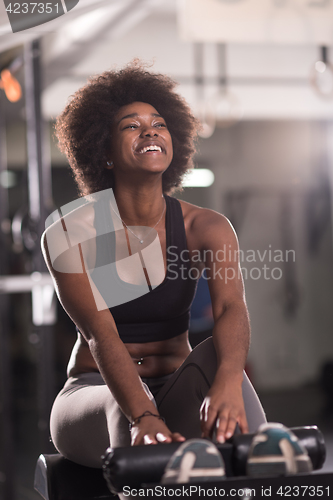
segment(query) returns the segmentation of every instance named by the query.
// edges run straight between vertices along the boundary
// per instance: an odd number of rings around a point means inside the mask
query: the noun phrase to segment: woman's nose
[[[158,135],[158,133],[156,129],[151,127],[146,127],[148,128],[143,129],[142,135],[146,137],[157,137]]]

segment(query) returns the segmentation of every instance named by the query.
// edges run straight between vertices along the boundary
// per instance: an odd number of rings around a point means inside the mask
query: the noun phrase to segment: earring
[[[113,166],[113,161],[110,162],[108,161],[106,162],[108,166]]]

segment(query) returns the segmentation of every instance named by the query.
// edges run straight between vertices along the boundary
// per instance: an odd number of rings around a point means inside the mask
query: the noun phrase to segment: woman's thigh
[[[127,419],[122,412],[103,379],[99,373],[87,373],[68,380],[56,399],[52,409],[50,426],[52,439],[59,452],[69,459],[86,466],[95,467],[101,467],[101,456],[108,446],[117,447],[130,445],[130,436]],[[156,397],[156,402],[161,415],[165,417],[167,425],[173,431],[182,433],[186,438],[201,437],[199,412],[202,402],[214,380],[217,364],[215,349],[211,337],[196,347],[181,366],[169,379],[158,393]],[[266,421],[264,412],[257,395],[244,372],[243,395],[250,432],[255,432],[260,424]],[[147,386],[143,384],[148,396],[154,400]]]
[[[156,397],[156,403],[161,414],[166,418],[166,422],[170,429],[175,432],[179,432],[187,438],[201,437],[200,418],[200,407],[214,379],[217,367],[217,360],[215,348],[211,337],[195,348],[190,354],[181,366],[166,383]],[[266,421],[265,414],[258,397],[254,389],[247,376],[244,371],[242,388],[245,408],[250,432],[255,432],[259,426]]]
[[[128,422],[101,376],[97,373],[87,373],[68,379],[62,391],[58,394],[52,409],[50,422],[51,436],[55,446],[62,455],[77,463],[92,467],[102,467],[101,457],[108,446],[117,447],[130,445],[130,436]],[[144,387],[149,397],[153,398],[145,385]]]

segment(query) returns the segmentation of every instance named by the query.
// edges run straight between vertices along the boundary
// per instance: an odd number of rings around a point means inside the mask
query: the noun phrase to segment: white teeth
[[[161,147],[160,147],[156,145],[152,145],[145,147],[138,152],[141,153],[146,153],[148,151],[157,151],[162,152],[162,151]]]

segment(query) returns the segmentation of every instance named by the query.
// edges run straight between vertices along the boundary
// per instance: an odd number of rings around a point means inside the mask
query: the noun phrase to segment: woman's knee
[[[208,338],[196,346],[190,354],[186,360],[184,364],[192,363],[197,366],[207,380],[208,380],[209,386],[212,385],[216,373],[217,367],[217,359],[216,352],[212,337],[208,337]]]
[[[249,428],[249,432],[256,432],[258,428],[261,424],[266,422],[266,418],[265,413],[258,396],[254,388],[244,370],[243,375],[243,379],[242,390],[243,394],[244,406],[247,418]]]

